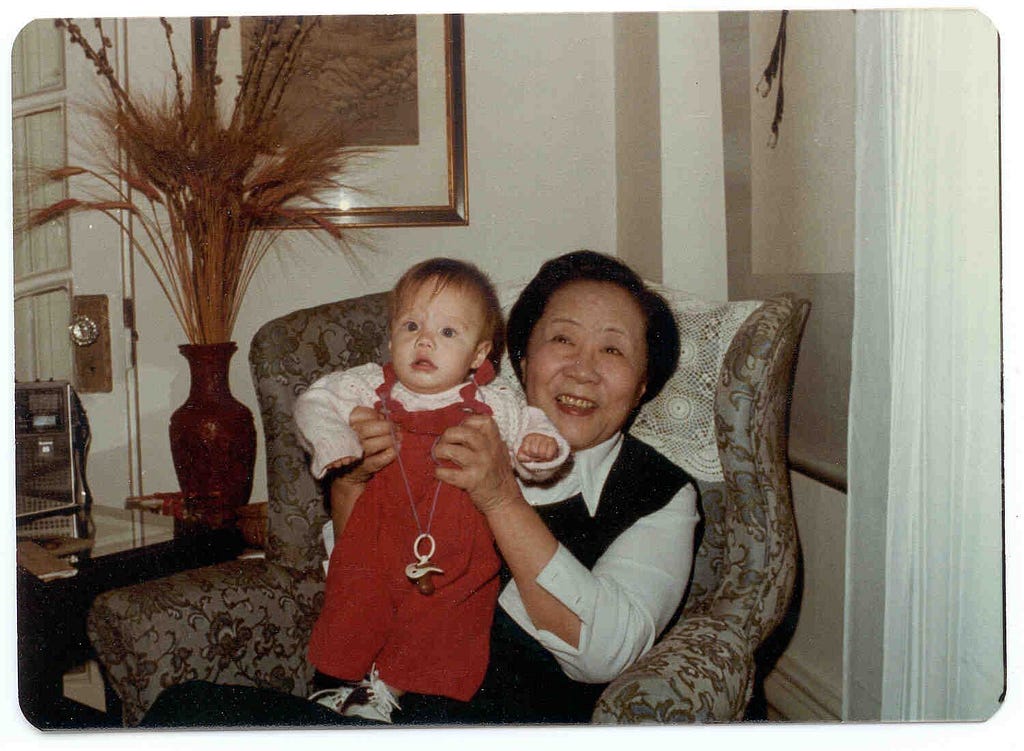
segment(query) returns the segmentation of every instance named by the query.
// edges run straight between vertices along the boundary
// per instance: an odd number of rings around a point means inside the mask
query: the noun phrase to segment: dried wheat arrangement
[[[99,18],[94,23],[99,40],[94,44],[71,18],[56,21],[104,80],[109,96],[93,111],[102,137],[115,145],[97,165],[66,165],[45,175],[54,181],[89,174],[102,183],[101,193],[67,198],[32,213],[26,226],[38,226],[62,214],[75,211],[100,211],[119,224],[132,246],[155,275],[190,344],[209,344],[229,341],[245,293],[255,271],[282,230],[289,227],[307,231],[353,254],[349,236],[322,216],[323,196],[336,189],[354,189],[341,181],[352,169],[353,161],[370,154],[371,149],[349,147],[338,128],[301,133],[282,140],[281,98],[294,72],[310,29],[320,21],[318,17],[267,18],[255,27],[230,114],[221,114],[217,99],[221,80],[216,63],[221,35],[231,25],[226,18],[204,19],[203,50],[187,79],[172,47],[172,25],[162,17],[174,93],[160,97],[132,93],[119,79],[107,54],[113,43]]]

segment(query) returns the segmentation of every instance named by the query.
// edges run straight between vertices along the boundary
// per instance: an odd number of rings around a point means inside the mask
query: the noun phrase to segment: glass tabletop
[[[30,534],[19,534],[19,542],[33,543],[47,552],[74,565],[81,555],[95,559],[172,540],[176,531],[173,517],[136,509],[119,508],[95,504],[84,514],[85,524],[70,524],[66,518],[54,517],[56,521],[40,529],[37,525]],[[76,529],[87,529],[88,535],[76,536]]]
[[[29,534],[19,534],[19,563],[46,581],[73,576],[80,572],[82,563],[97,564],[113,556],[132,555],[152,547],[158,559],[203,546],[238,550],[244,557],[262,557],[262,540],[253,541],[236,525],[234,516],[226,524],[224,507],[209,496],[188,496],[175,492],[129,497],[120,508],[93,502],[87,511],[80,509],[76,514],[77,522],[70,524],[67,516],[53,518],[64,523],[38,530],[38,521]],[[248,542],[249,548],[242,548],[243,542]],[[167,548],[172,541],[177,547]]]
[[[94,531],[91,557],[96,558],[174,539],[174,517],[150,512],[139,509],[130,509],[93,505],[91,515]]]

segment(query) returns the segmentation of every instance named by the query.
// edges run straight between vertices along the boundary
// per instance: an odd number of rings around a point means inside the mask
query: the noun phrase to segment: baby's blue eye
[[[456,336],[456,330],[451,327],[445,327],[440,330],[443,337],[450,338]]]
[[[406,321],[402,326],[406,331],[410,332],[414,332],[418,330],[418,324],[413,321]]]

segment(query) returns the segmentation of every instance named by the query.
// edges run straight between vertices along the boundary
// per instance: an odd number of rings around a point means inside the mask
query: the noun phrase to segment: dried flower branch
[[[108,194],[86,200],[71,197],[32,213],[27,226],[38,226],[64,213],[96,210],[115,220],[155,276],[191,344],[229,341],[245,293],[257,267],[285,226],[297,227],[322,238],[327,237],[352,255],[349,237],[319,214],[325,193],[340,188],[352,189],[341,180],[355,161],[373,150],[349,147],[337,129],[301,134],[283,142],[280,105],[310,29],[320,21],[317,17],[268,18],[256,28],[230,116],[225,124],[216,104],[220,80],[217,59],[221,32],[231,26],[226,18],[201,19],[201,53],[189,85],[172,48],[173,26],[162,17],[174,90],[171,99],[156,100],[129,93],[118,78],[106,52],[113,45],[98,19],[95,24],[100,40],[94,45],[71,18],[57,21],[107,85],[111,99],[94,113],[105,137],[122,149],[107,156],[102,167],[68,165],[47,175],[56,181],[87,174],[99,180]]]
[[[785,54],[786,50],[786,30],[788,10],[782,10],[780,18],[780,23],[775,43],[768,63],[755,87],[756,91],[765,99],[770,93],[774,79],[777,75],[778,82],[775,111],[771,126],[771,136],[768,143],[770,148],[775,148],[778,142],[779,134],[779,126],[782,120],[784,105],[784,91],[783,87]]]

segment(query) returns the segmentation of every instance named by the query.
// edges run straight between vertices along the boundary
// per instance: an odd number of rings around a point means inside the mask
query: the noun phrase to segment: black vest
[[[586,684],[573,681],[564,674],[552,655],[522,629],[500,607],[496,610],[491,642],[491,659],[483,686],[471,703],[485,721],[521,723],[553,722],[558,723],[588,722],[597,699],[607,684]],[[581,494],[555,504],[535,507],[557,540],[589,570],[618,536],[640,519],[661,509],[687,484],[697,485],[688,474],[643,442],[626,435],[622,447],[603,488],[596,515],[591,518]],[[503,585],[511,576],[504,565],[501,572]]]

